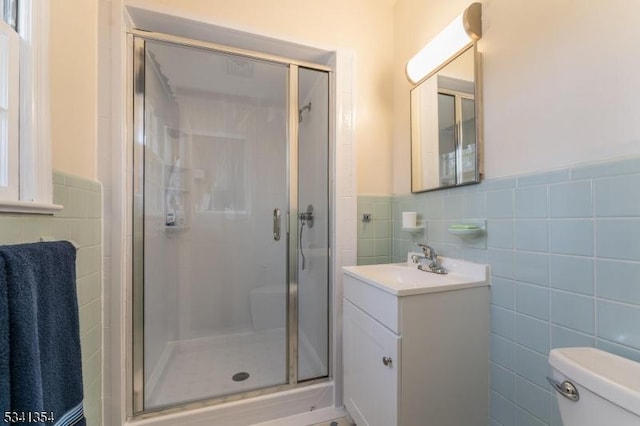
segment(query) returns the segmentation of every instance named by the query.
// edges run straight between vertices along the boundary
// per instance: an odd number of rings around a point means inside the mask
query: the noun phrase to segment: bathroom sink
[[[415,264],[409,262],[403,263],[388,264],[366,265],[343,267],[345,274],[353,276],[396,296],[404,296],[416,294],[454,290],[478,286],[486,286],[489,282],[489,275],[488,266],[449,258],[439,257],[440,264],[450,272],[443,275],[419,270]]]

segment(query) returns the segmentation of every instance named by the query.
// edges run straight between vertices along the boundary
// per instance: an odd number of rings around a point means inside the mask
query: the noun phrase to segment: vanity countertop
[[[408,262],[404,263],[367,265],[343,267],[344,273],[394,295],[399,296],[406,296],[418,294],[456,290],[472,287],[489,286],[489,266],[460,260],[440,257],[440,264],[448,270],[448,274],[437,274],[417,269],[417,265]]]

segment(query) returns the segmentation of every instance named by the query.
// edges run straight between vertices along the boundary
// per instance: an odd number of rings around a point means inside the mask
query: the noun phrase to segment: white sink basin
[[[448,274],[437,274],[417,269],[417,265],[410,263],[367,265],[343,267],[345,274],[351,275],[394,295],[401,296],[433,292],[447,291],[479,286],[489,286],[489,271],[488,266],[449,258],[439,257],[440,264],[448,270]]]

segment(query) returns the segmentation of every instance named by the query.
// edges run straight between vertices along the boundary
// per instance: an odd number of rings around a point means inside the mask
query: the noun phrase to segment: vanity
[[[343,342],[344,400],[347,410],[357,425],[384,426],[454,426],[487,424],[488,414],[489,322],[489,271],[486,265],[444,258],[440,258],[442,264],[450,273],[443,275],[420,271],[411,263],[343,267],[344,287]]]

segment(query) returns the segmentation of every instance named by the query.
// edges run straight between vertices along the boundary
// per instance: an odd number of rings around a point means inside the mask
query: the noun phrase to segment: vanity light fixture
[[[482,7],[481,3],[476,2],[471,5],[442,31],[409,60],[406,67],[406,74],[408,79],[413,83],[417,83],[447,61],[450,58],[454,57],[463,50],[482,37],[482,30],[481,13]]]

